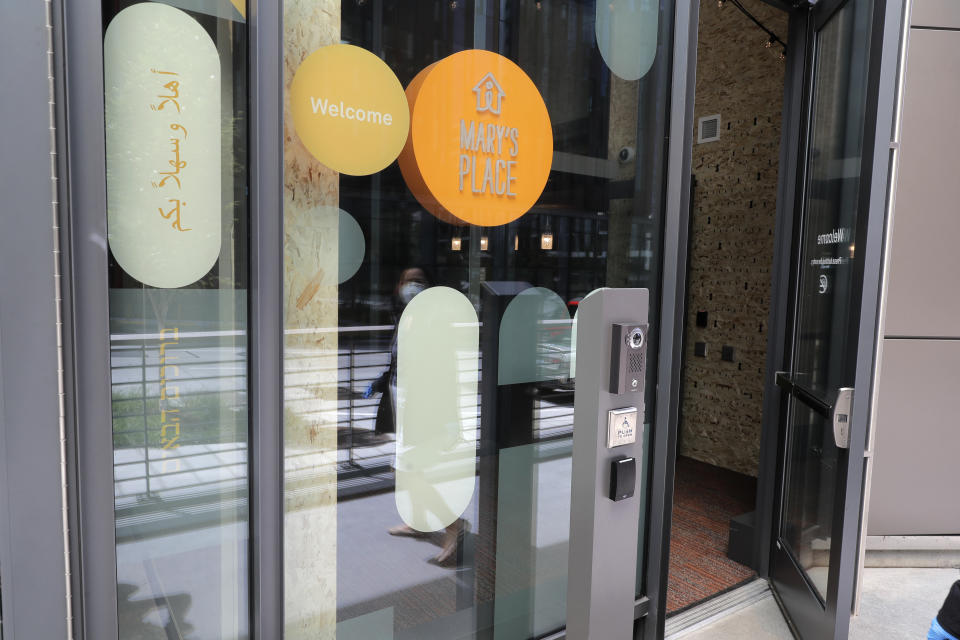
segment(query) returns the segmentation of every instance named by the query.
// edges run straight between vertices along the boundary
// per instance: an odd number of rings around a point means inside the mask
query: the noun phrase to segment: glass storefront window
[[[248,251],[247,151],[247,30],[241,1],[213,10],[214,3],[187,0],[170,3],[103,1],[109,261],[109,297],[119,638],[249,638],[247,327]]]
[[[673,3],[553,0],[500,3],[480,1],[284,0],[285,112],[284,294],[285,370],[285,617],[287,638],[533,638],[565,627],[575,364],[574,320],[579,301],[599,287],[646,287],[658,299]],[[655,338],[647,371],[656,372]],[[395,109],[400,90],[410,110]],[[648,396],[646,437],[654,404]],[[409,117],[409,135],[396,133]],[[645,502],[646,481],[636,493]]]

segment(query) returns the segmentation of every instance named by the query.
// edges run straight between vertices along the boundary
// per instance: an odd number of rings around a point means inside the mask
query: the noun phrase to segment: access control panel
[[[575,391],[567,593],[567,640],[599,640],[633,638],[639,527],[645,503],[639,498],[649,461],[644,432],[644,395],[649,314],[649,290],[602,288],[583,298],[578,309],[576,385]]]
[[[633,497],[635,491],[636,481],[636,459],[631,457],[620,456],[611,461],[611,470],[609,496],[610,499],[616,502]]]
[[[646,354],[648,325],[644,323],[631,324],[621,323],[612,323],[610,393],[619,395],[629,392],[642,392],[644,388],[644,383],[646,364]]]

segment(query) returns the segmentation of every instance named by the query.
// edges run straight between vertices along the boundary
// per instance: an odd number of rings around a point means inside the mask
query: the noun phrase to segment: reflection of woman
[[[364,394],[365,399],[376,393],[382,393],[375,422],[375,432],[382,435],[396,432],[395,412],[397,385],[397,343],[400,318],[404,310],[414,297],[432,285],[425,270],[419,267],[410,267],[403,271],[393,294],[393,305],[395,328],[391,342],[391,354],[388,368],[376,379],[371,382]],[[443,519],[447,521],[454,520],[444,530],[440,541],[441,551],[430,561],[441,566],[449,566],[457,561],[457,552],[469,527],[466,521],[449,513]],[[418,531],[405,524],[401,524],[388,529],[389,535],[411,537],[429,537],[432,533]],[[426,483],[418,489],[420,494],[433,493],[437,499],[429,501],[435,506],[445,504],[442,498],[430,483]]]
[[[394,410],[396,398],[397,370],[397,334],[400,317],[404,309],[415,296],[430,286],[430,282],[425,270],[419,267],[410,267],[403,271],[393,293],[392,300],[395,327],[391,342],[391,354],[388,368],[377,378],[372,381],[363,395],[366,399],[377,393],[383,394],[379,404],[375,424],[375,434],[382,435],[396,432]]]

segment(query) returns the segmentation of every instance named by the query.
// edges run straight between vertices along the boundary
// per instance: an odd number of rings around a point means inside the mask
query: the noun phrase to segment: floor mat
[[[730,518],[754,510],[757,483],[755,478],[684,457],[678,457],[676,467],[667,602],[667,614],[677,612],[736,586],[756,576],[754,571],[726,557]]]

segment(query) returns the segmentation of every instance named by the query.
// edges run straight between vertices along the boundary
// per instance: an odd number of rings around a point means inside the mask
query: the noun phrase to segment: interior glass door
[[[285,614],[287,639],[358,639],[541,638],[564,628],[570,510],[576,310],[583,297],[599,287],[647,287],[658,300],[673,2],[525,1],[285,0],[285,355]],[[372,127],[350,129],[360,117]],[[645,480],[635,495],[645,503]]]
[[[862,173],[871,164],[864,154],[866,102],[873,8],[871,0],[849,0],[819,5],[811,12],[809,110],[799,237],[799,261],[796,272],[795,313],[789,371],[777,373],[777,382],[783,391],[781,415],[784,449],[782,485],[771,574],[777,591],[795,627],[804,638],[833,638],[837,624],[848,621],[849,612],[836,611],[838,559],[841,553],[855,553],[855,549],[840,549],[839,536],[848,499],[859,503],[859,495],[846,495],[847,445],[835,435],[834,423],[846,425],[851,413],[835,417],[843,401],[840,389],[853,388],[857,361],[856,351],[863,263],[857,244],[865,225]]]

